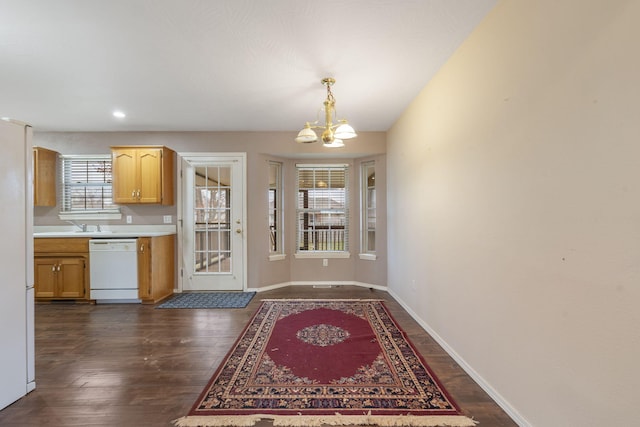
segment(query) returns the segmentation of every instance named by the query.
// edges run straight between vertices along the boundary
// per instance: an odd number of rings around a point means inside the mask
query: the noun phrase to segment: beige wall
[[[386,246],[379,247],[380,259],[376,261],[359,261],[358,256],[358,234],[359,226],[357,181],[352,181],[351,230],[351,258],[346,260],[331,259],[329,267],[322,267],[322,259],[296,260],[293,256],[295,249],[295,177],[295,157],[305,159],[296,161],[346,162],[353,165],[351,173],[357,178],[358,174],[354,171],[358,166],[361,158],[375,158],[382,166],[385,161],[385,132],[360,132],[359,137],[346,143],[346,148],[337,150],[328,150],[320,144],[297,144],[293,142],[294,132],[127,132],[57,133],[35,132],[34,145],[53,149],[63,154],[81,154],[108,153],[111,145],[165,145],[180,153],[207,152],[247,152],[247,242],[248,287],[255,288],[289,282],[354,281],[386,286]],[[285,261],[268,261],[268,223],[267,213],[268,159],[279,159],[284,162],[285,176],[285,191],[289,192],[284,204],[287,214],[285,236],[288,236]],[[101,221],[101,224],[125,224],[125,215],[132,215],[134,224],[163,224],[163,215],[172,215],[175,225],[178,206],[146,206],[122,205],[123,220],[109,222]],[[37,207],[34,211],[34,225],[68,225],[58,219],[58,208]],[[383,221],[379,228],[380,240],[385,238],[384,206],[379,213]],[[367,263],[367,269],[360,268],[363,262]]]
[[[388,286],[468,369],[512,414],[522,426],[617,426],[637,424],[640,383],[640,152],[640,57],[638,53],[640,2],[633,0],[501,1],[421,93],[388,133]]]

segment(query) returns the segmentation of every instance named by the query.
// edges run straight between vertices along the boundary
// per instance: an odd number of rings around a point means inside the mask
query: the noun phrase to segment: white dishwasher
[[[90,298],[99,303],[140,303],[138,292],[137,253],[137,239],[90,239],[89,244],[90,266]]]

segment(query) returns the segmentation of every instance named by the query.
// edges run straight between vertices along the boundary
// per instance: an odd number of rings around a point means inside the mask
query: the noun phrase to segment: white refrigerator
[[[35,389],[34,325],[33,252],[33,207],[32,128],[24,123],[2,119],[0,123],[0,219],[2,226],[2,240],[0,244],[0,266],[2,275],[0,281],[0,410]]]

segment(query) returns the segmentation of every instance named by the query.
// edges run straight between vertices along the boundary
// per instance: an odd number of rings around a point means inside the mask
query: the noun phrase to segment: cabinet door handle
[[[141,193],[139,188],[137,191],[137,198],[140,199],[140,193]]]
[[[55,263],[52,267],[52,272],[55,272],[56,271],[56,267]]]
[[[141,244],[140,248],[140,252],[144,252],[144,244]]]
[[[133,198],[135,198],[135,190],[133,190],[131,196]]]
[[[61,270],[61,266],[59,263],[57,266],[57,271],[59,272]]]

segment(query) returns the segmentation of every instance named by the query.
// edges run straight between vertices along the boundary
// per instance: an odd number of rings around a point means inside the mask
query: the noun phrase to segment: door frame
[[[247,290],[247,272],[248,268],[247,255],[248,251],[247,244],[247,183],[246,152],[179,152],[177,155],[177,207],[177,253],[178,261],[177,282],[178,286],[177,293],[182,293],[184,288],[184,264],[185,260],[183,250],[183,240],[184,236],[183,225],[184,212],[183,211],[184,204],[183,185],[183,159],[187,158],[189,159],[206,161],[208,158],[212,160],[228,157],[239,158],[242,169],[242,212],[240,213],[244,231],[243,235],[242,256],[243,260],[242,265],[243,274],[242,287],[243,292]]]

